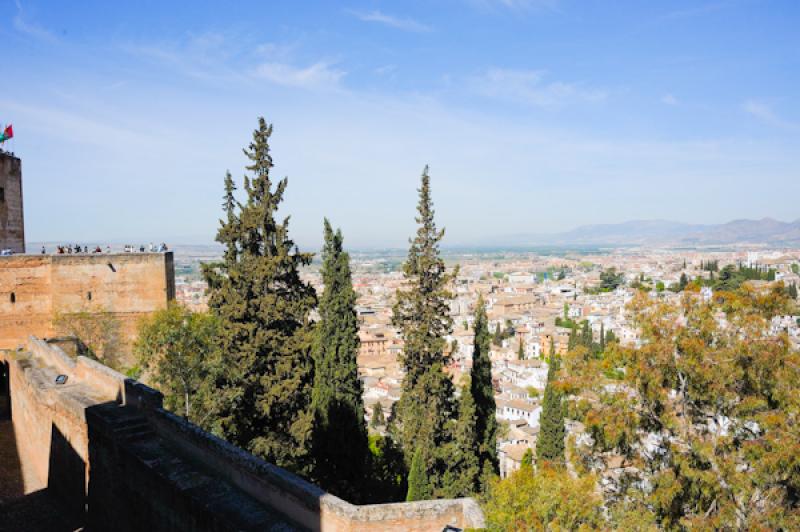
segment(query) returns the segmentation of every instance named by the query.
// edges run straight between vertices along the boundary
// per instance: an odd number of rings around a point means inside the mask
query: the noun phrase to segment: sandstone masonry
[[[0,257],[0,349],[12,349],[25,343],[29,335],[45,338],[55,336],[54,319],[59,315],[85,311],[95,313],[108,313],[119,320],[124,339],[134,339],[139,319],[152,312],[164,308],[175,296],[174,266],[172,252],[162,253],[82,254],[66,255],[21,255]]]

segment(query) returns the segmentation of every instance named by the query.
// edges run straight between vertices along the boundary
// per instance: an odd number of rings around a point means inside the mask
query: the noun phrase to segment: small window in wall
[[[10,295],[10,301],[12,304],[16,303],[16,296],[14,292],[13,291]]]
[[[2,187],[0,187],[0,203],[2,203],[5,201],[4,192],[4,188]]]
[[[87,300],[91,301],[92,299],[92,293],[93,292],[89,291],[87,293]]]

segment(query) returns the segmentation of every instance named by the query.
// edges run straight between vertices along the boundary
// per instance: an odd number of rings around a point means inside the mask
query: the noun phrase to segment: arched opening
[[[14,292],[13,291],[10,295],[10,301],[12,304],[16,303],[16,296]]]
[[[89,291],[87,293],[87,300],[91,301],[92,299],[92,293],[93,292]]]

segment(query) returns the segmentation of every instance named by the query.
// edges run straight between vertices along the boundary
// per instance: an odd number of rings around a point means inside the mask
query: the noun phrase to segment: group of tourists
[[[160,245],[156,245],[151,242],[146,250],[144,245],[140,245],[138,248],[138,252],[165,252],[169,250],[166,244],[162,242]],[[128,244],[124,246],[124,252],[128,253],[132,253],[137,251],[136,247]]]
[[[96,245],[90,252],[89,246],[83,246],[76,244],[69,244],[56,246],[56,254],[80,254],[99,253],[104,253],[100,245]],[[157,246],[151,242],[146,250],[145,245],[140,245],[137,249],[135,246],[126,244],[122,250],[127,253],[140,252],[164,252],[168,251],[167,245],[163,242]],[[111,253],[111,248],[108,244],[105,249],[105,253]],[[42,254],[48,253],[44,244],[41,249]]]
[[[69,244],[63,245],[56,246],[56,254],[77,254],[82,253],[87,254],[90,252],[89,247],[84,245],[83,247],[77,244]],[[93,248],[92,253],[102,253],[102,248],[98,245]],[[43,245],[41,249],[41,254],[47,254],[46,247]],[[110,248],[108,245],[106,248],[106,252],[110,252]]]

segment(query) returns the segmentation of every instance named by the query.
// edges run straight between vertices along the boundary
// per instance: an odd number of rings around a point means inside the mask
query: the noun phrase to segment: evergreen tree
[[[499,321],[496,325],[492,341],[494,344],[498,346],[502,345],[503,336],[501,328]]]
[[[605,332],[604,328],[604,324],[605,323],[601,322],[599,338],[599,353],[601,354],[605,352],[606,344]]]
[[[679,286],[679,290],[682,291],[685,289],[688,284],[688,278],[685,272],[683,272],[680,277]]]
[[[564,461],[564,440],[565,434],[564,415],[561,395],[554,385],[559,363],[558,358],[555,357],[551,359],[548,371],[548,377],[544,395],[542,410],[540,420],[540,430],[537,442],[537,460],[539,464],[563,465]]]
[[[479,458],[476,405],[469,385],[464,385],[462,389],[461,397],[459,403],[459,413],[453,429],[454,433],[453,440],[447,453],[449,466],[443,479],[441,494],[448,498],[454,498],[472,495],[478,491],[481,472]]]
[[[373,428],[377,428],[381,426],[386,424],[382,404],[378,401],[376,401],[373,406],[371,420],[369,425]]]
[[[426,467],[423,455],[422,448],[417,448],[413,455],[408,480],[408,490],[406,500],[408,502],[431,499],[432,494],[428,481]]]
[[[797,299],[798,295],[798,292],[797,287],[795,282],[791,282],[793,283],[788,287],[787,292],[788,296],[793,300]]]
[[[298,252],[288,234],[289,220],[276,221],[276,214],[287,186],[286,177],[274,186],[269,174],[273,165],[269,150],[269,139],[273,128],[261,117],[251,143],[244,153],[250,161],[244,183],[246,201],[240,204],[234,197],[235,187],[229,173],[225,177],[224,218],[220,223],[217,239],[225,247],[222,262],[204,266],[204,274],[209,286],[209,308],[218,317],[220,330],[216,338],[216,352],[220,359],[213,376],[215,390],[207,406],[213,432],[271,462],[299,473],[308,474],[310,463],[309,451],[312,422],[310,402],[313,367],[310,354],[312,328],[309,322],[309,313],[316,303],[315,289],[300,279],[300,269],[311,263],[312,254]]]
[[[579,343],[577,329],[577,325],[574,321],[572,324],[570,333],[568,341],[568,351],[571,351],[575,349]]]
[[[328,491],[356,502],[360,500],[359,489],[367,475],[367,465],[369,452],[362,397],[363,389],[358,375],[357,356],[359,345],[357,313],[355,307],[357,297],[352,285],[349,255],[343,249],[343,239],[340,229],[335,232],[325,218],[323,260],[321,271],[324,290],[319,303],[319,320],[316,325],[312,351],[315,367],[311,406],[315,415],[312,443],[314,462],[313,479]]]
[[[445,372],[445,336],[452,331],[452,319],[449,312],[449,303],[453,296],[448,288],[457,272],[447,273],[438,246],[445,232],[436,228],[427,166],[422,174],[417,217],[418,231],[411,244],[403,270],[406,287],[397,291],[397,300],[393,308],[392,322],[400,331],[405,343],[400,360],[404,368],[403,392],[392,420],[392,432],[404,453],[406,464],[410,468],[413,457],[419,452],[424,466],[430,468],[425,471],[426,486],[438,487],[448,464],[442,450],[453,437],[449,426],[456,413],[452,382]]]
[[[471,394],[475,402],[477,417],[476,432],[480,466],[482,470],[488,467],[494,473],[498,473],[498,460],[496,450],[497,431],[496,406],[491,372],[490,341],[485,303],[481,295],[478,300],[475,316],[475,335],[470,385],[471,389]]]
[[[593,339],[592,334],[588,321],[583,321],[579,344],[591,350],[592,346]]]
[[[523,360],[525,359],[525,355],[524,342],[521,338],[519,341],[518,352],[517,351],[518,360]]]

